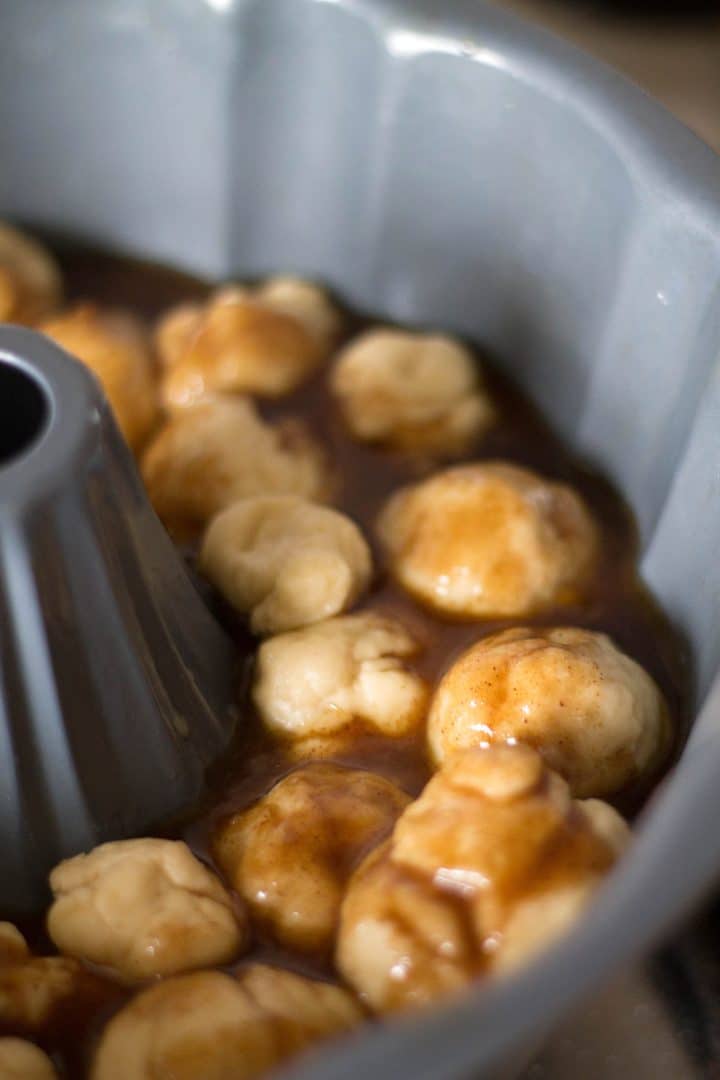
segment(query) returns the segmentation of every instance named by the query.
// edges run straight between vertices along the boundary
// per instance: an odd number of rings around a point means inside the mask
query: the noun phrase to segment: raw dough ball
[[[353,521],[341,513],[292,495],[268,495],[240,500],[213,519],[204,537],[199,563],[200,569],[238,611],[249,614],[251,629],[258,634],[270,634],[295,629],[331,616],[349,608],[368,585],[372,569],[370,550],[360,531]]]
[[[412,593],[442,612],[473,617],[518,616],[575,599],[592,565],[597,548],[596,528],[581,498],[567,486],[547,480],[529,470],[508,464],[496,462],[464,465],[443,471],[416,485],[402,489],[388,501],[378,521],[378,531],[398,580]]]
[[[533,745],[568,782],[575,796],[609,795],[650,774],[658,766],[668,748],[670,735],[668,712],[656,684],[638,664],[620,651],[606,635],[581,628],[514,628],[480,640],[457,660],[441,681],[433,699],[428,724],[428,736],[433,756],[438,764],[455,751],[496,741],[516,740]]]
[[[49,935],[62,952],[111,968],[119,978],[128,983],[231,960],[243,947],[247,939],[246,919],[239,915],[222,883],[180,842],[147,838],[101,844],[90,852],[61,862],[50,874],[50,884],[55,897],[47,918]]]
[[[156,422],[158,414],[157,395],[148,343],[139,322],[130,314],[114,311],[103,311],[90,304],[83,304],[43,323],[39,329],[90,369],[100,379],[123,435],[133,451],[138,451],[146,440]]]
[[[56,1080],[57,1074],[52,1063],[45,1053],[32,1043],[16,1038],[0,1038],[0,1076],[5,1080]]]
[[[184,305],[171,311],[159,324],[156,337],[158,351],[167,371],[163,385],[164,398],[169,408],[185,407],[215,393],[255,393],[273,398],[290,392],[309,376],[326,358],[337,329],[337,317],[322,289],[297,279],[278,278],[255,290],[228,286],[213,294],[205,304]]]
[[[61,1017],[64,1009],[71,1002],[75,1004],[82,1003],[101,992],[102,984],[74,959],[56,956],[36,957],[31,954],[23,937],[12,924],[2,922],[0,938],[0,1029],[34,1033],[41,1031]]]
[[[291,493],[317,499],[328,492],[329,479],[323,455],[300,423],[289,421],[272,428],[261,419],[250,401],[243,399],[218,399],[177,414],[162,428],[146,451],[142,464],[143,478],[155,509],[170,531],[182,539],[196,535],[212,516],[239,499],[260,494]]]
[[[526,961],[571,926],[617,858],[627,838],[627,829],[609,805],[600,813],[572,800],[566,784],[527,746],[501,746],[456,754],[399,818],[390,842],[370,855],[352,877],[342,908],[337,954],[338,969],[377,1011],[420,1006],[465,986],[480,974],[508,970]]]
[[[359,1008],[346,990],[264,965],[253,965],[240,972],[236,978],[217,972],[201,972],[172,978],[142,992],[110,1021],[102,1036],[91,1074],[92,1080],[157,1080],[161,1077],[171,1077],[175,1080],[250,1080],[312,1044],[351,1029],[363,1019]]]
[[[387,835],[400,812],[407,806],[410,798],[390,781],[370,773],[330,764],[308,764],[279,781],[255,806],[230,818],[220,829],[214,841],[214,854],[225,875],[248,903],[254,917],[270,929],[274,937],[289,948],[318,951],[332,947],[337,927],[338,912],[347,880],[364,855]]]
[[[258,652],[253,698],[263,720],[274,734],[295,739],[335,733],[358,718],[389,737],[403,735],[416,726],[424,714],[428,696],[427,688],[422,679],[403,665],[403,660],[418,652],[418,644],[397,620],[371,611],[333,618],[300,630],[280,635],[264,643]]]
[[[60,303],[62,290],[60,271],[50,253],[40,244],[15,228],[0,221],[0,323],[16,323],[32,325],[52,314]]]
[[[494,422],[494,410],[481,383],[480,369],[469,350],[448,337],[386,329],[373,329],[353,340],[340,354],[332,375],[332,388],[339,401],[347,423],[353,435],[364,441],[377,442],[400,449],[447,453],[460,453]]]

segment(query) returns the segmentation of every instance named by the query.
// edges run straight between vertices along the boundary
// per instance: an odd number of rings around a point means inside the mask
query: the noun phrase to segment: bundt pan
[[[476,990],[460,1002],[371,1031],[292,1074],[320,1080],[341,1077],[428,1080],[506,1075],[571,1004],[576,1005],[618,967],[652,947],[694,906],[720,872],[720,566],[720,165],[712,153],[638,90],[570,48],[475,0],[104,0],[25,0],[0,7],[0,214],[218,277],[294,269],[327,280],[353,304],[397,319],[440,325],[486,342],[576,448],[610,475],[635,508],[641,533],[644,576],[692,647],[696,718],[681,760],[643,814],[631,853],[580,927],[526,972]],[[176,753],[171,715],[146,727],[132,709],[109,719],[126,687],[120,676],[97,681],[100,643],[76,682],[88,689],[80,746],[71,746],[66,787],[50,788],[40,769],[49,752],[40,741],[59,731],[57,754],[66,755],[73,735],[59,724],[63,657],[41,656],[47,628],[33,592],[48,565],[69,575],[65,624],[82,637],[92,615],[82,604],[84,574],[95,573],[104,509],[92,503],[91,457],[47,509],[48,527],[31,526],[29,510],[2,540],[2,655],[19,643],[24,663],[43,660],[20,687],[5,686],[6,730],[36,719],[13,694],[49,692],[49,729],[18,738],[34,752],[12,769],[9,749],[2,749],[3,827],[27,829],[27,843],[45,843],[31,823],[51,804],[59,831],[76,818],[80,843],[89,801],[106,799],[110,815],[134,800],[150,800]],[[107,477],[93,497],[113,503],[113,521],[127,547],[130,579],[163,628],[157,639],[137,640],[120,613],[104,627],[103,650],[132,650],[132,672],[147,644],[165,686],[171,649],[180,664],[190,636],[174,605],[179,600],[206,623],[157,526],[146,514],[130,467],[106,418],[94,452]],[[131,742],[139,774],[113,776],[106,731],[112,731],[123,764]],[[104,782],[78,794],[72,778],[94,755]],[[43,360],[22,337],[3,339],[18,364]],[[223,698],[206,658],[194,656],[210,682],[198,692]],[[22,869],[3,858],[3,888],[10,890]],[[8,603],[13,591],[31,596],[29,616]],[[25,464],[21,455],[4,468],[3,483]],[[78,515],[77,545],[67,543],[72,514]]]

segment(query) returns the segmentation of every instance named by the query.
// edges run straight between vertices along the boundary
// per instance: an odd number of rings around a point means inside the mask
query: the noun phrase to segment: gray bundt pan
[[[577,931],[523,975],[477,990],[457,1004],[380,1029],[322,1057],[297,1077],[435,1080],[510,1073],[570,1004],[577,1004],[618,966],[650,948],[698,902],[720,871],[720,505],[720,165],[712,153],[638,90],[576,51],[476,0],[386,0],[25,0],[0,6],[0,212],[135,253],[147,253],[213,276],[295,269],[328,280],[355,304],[390,316],[453,328],[487,342],[573,444],[614,479],[636,509],[642,537],[644,575],[692,646],[697,717],[681,761],[643,816],[632,852]],[[147,799],[153,795],[154,760],[143,760],[150,734],[136,728],[138,769],[148,767]],[[44,538],[62,567],[68,566],[68,536],[54,529]],[[24,539],[16,550],[21,575],[34,573]],[[51,798],[39,773],[30,771],[37,801]],[[72,770],[57,805],[76,798]],[[5,561],[3,590],[13,589],[13,567]],[[96,558],[88,538],[75,557]],[[136,484],[125,459],[120,484]],[[14,871],[4,859],[5,888],[11,889]],[[15,783],[4,758],[3,785]],[[23,355],[22,337],[11,348]]]

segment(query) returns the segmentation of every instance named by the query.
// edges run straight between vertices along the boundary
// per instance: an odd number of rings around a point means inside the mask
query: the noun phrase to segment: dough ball
[[[149,346],[140,323],[128,313],[102,310],[91,304],[82,304],[42,324],[39,329],[63,349],[87,366],[99,378],[123,435],[133,451],[137,452],[147,439],[158,418],[157,395]]]
[[[363,1016],[348,991],[278,969],[258,964],[241,971],[236,978],[219,972],[200,972],[171,978],[142,992],[113,1017],[103,1032],[91,1073],[92,1080],[155,1080],[162,1076],[177,1080],[250,1080],[314,1043],[349,1030],[360,1022]]]
[[[256,289],[226,287],[213,294],[205,304],[186,304],[175,309],[161,320],[156,333],[156,345],[166,371],[163,383],[163,396],[169,409],[191,405],[215,393],[253,393],[274,398],[290,392],[311,375],[326,358],[337,330],[337,316],[323,291],[307,282],[291,278],[277,278]]]
[[[22,960],[30,955],[26,941],[20,931],[11,922],[0,922],[0,964]]]
[[[534,746],[569,783],[575,796],[608,796],[653,773],[670,747],[669,713],[654,681],[637,663],[620,651],[606,635],[579,628],[514,628],[480,640],[457,660],[442,680],[434,696],[428,722],[428,736],[433,758],[439,763],[458,750],[498,741],[517,740]]]
[[[55,260],[43,246],[22,232],[0,221],[0,322],[33,325],[52,314],[60,304],[62,291],[61,275]]]
[[[216,400],[176,414],[159,432],[146,451],[142,463],[143,478],[156,511],[170,531],[179,539],[193,538],[214,515],[234,502],[252,495],[290,493],[312,499],[324,496],[329,488],[329,477],[323,454],[300,423],[291,421],[272,427],[261,419],[250,401],[238,398]]]
[[[183,842],[144,838],[103,844],[88,853],[61,862],[49,876],[55,899],[49,911],[47,922],[50,937],[62,952],[112,969],[119,979],[129,983],[230,960],[241,951],[248,939],[245,915],[238,912],[220,880],[197,859]]]
[[[248,903],[253,917],[270,931],[275,939],[291,948],[315,951],[327,951],[334,943],[339,908],[349,876],[368,850],[383,840],[410,799],[390,781],[373,774],[336,765],[312,763],[296,770],[279,782],[250,809],[233,816],[221,826],[214,840],[214,855],[227,878]]]
[[[353,521],[341,513],[292,495],[260,495],[238,501],[213,519],[204,537],[199,562],[200,569],[238,611],[249,614],[251,628],[255,634],[272,634],[294,629],[337,614],[350,607],[369,584],[372,568],[370,550],[360,531]]]
[[[374,612],[361,612],[353,615],[335,617],[296,631],[282,634],[263,643],[258,653],[253,698],[265,725],[276,735],[296,739],[333,734],[359,719],[387,736],[402,736],[417,725],[424,715],[428,694],[426,685],[420,677],[407,669],[403,661],[418,652],[418,644],[397,620]]]
[[[0,1076],[5,1080],[57,1080],[57,1074],[52,1063],[45,1053],[32,1043],[16,1038],[0,1038]]]
[[[83,969],[75,959],[55,956],[36,957],[31,954],[23,936],[11,923],[0,923],[0,1030],[35,1034],[58,1022],[64,1025],[63,1017],[68,1005],[79,1006],[97,996],[103,988],[101,981]]]
[[[598,546],[597,530],[581,498],[571,489],[514,465],[497,462],[463,465],[440,472],[418,484],[400,490],[387,502],[378,522],[378,534],[388,554],[392,570],[402,585],[417,597],[443,613],[468,617],[515,617],[577,599],[592,566]]]
[[[359,440],[378,443],[399,449],[452,454],[464,451],[494,421],[494,410],[481,381],[480,369],[469,350],[447,337],[387,329],[372,329],[350,342],[340,354],[333,370],[331,384],[351,432]]]
[[[338,311],[324,290],[312,282],[290,275],[279,275],[266,280],[255,292],[255,299],[272,310],[279,312],[297,319],[315,339],[325,356],[330,353],[339,335],[342,320]]]
[[[531,748],[519,745],[470,750],[454,756],[399,818],[389,843],[369,856],[352,877],[342,908],[336,961],[342,974],[375,1010],[384,1011],[422,1006],[461,989],[477,977],[514,968],[527,961],[570,928],[616,860],[628,831],[609,805],[599,814],[572,800],[567,786]]]

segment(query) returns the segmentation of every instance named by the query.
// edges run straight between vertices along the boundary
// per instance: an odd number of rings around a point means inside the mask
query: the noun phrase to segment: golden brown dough
[[[146,838],[102,844],[86,854],[63,861],[51,873],[50,882],[55,898],[47,917],[49,935],[62,952],[112,969],[118,978],[129,983],[231,960],[248,943],[247,921],[219,880],[180,842]]]
[[[279,635],[263,643],[258,652],[252,697],[267,728],[280,737],[299,739],[338,732],[358,719],[388,736],[404,735],[419,723],[425,713],[429,691],[423,680],[402,663],[418,651],[419,645],[396,619],[370,611],[327,619],[300,630]]]
[[[163,396],[168,408],[180,408],[194,404],[216,393],[253,393],[274,398],[290,392],[314,372],[327,356],[337,330],[337,316],[324,292],[308,282],[287,277],[273,279],[257,289],[226,287],[212,294],[205,304],[187,304],[172,310],[159,323],[156,333],[156,346],[166,370],[163,382]]]
[[[25,324],[32,326],[51,315],[60,304],[62,289],[60,270],[52,256],[42,245],[19,230],[0,221],[0,322]]]
[[[29,950],[26,942],[22,934],[12,923],[2,921],[0,925],[0,964],[24,959],[29,956]]]
[[[255,634],[272,634],[295,629],[337,614],[351,606],[368,585],[372,568],[370,550],[359,529],[351,519],[339,512],[291,495],[260,495],[235,502],[212,520],[204,537],[199,559],[199,568],[236,610],[249,615],[251,628]]]
[[[286,493],[313,499],[324,497],[330,488],[329,474],[323,454],[300,423],[288,421],[273,427],[262,420],[249,399],[220,399],[177,413],[160,430],[147,449],[142,461],[143,479],[156,512],[177,539],[194,538],[214,515],[237,500],[251,496]]]
[[[598,546],[596,527],[580,496],[565,485],[552,482],[527,469],[500,462],[465,464],[438,473],[420,483],[400,490],[388,501],[378,521],[378,534],[388,554],[392,570],[404,587],[437,610],[455,615],[479,617],[520,616],[577,598],[592,566]]]
[[[16,1038],[0,1038],[0,1076],[5,1080],[56,1080],[57,1074],[52,1063],[45,1053],[32,1043]]]
[[[138,320],[128,313],[101,309],[91,304],[81,304],[42,324],[39,329],[90,369],[100,379],[123,435],[134,452],[140,450],[150,434],[158,417],[157,393],[148,341]]]
[[[82,1004],[102,989],[99,980],[83,969],[76,959],[54,956],[33,956],[20,932],[12,924],[2,923],[0,951],[0,1031],[19,1032],[30,1034],[40,1033],[61,1018],[63,1011],[71,1002],[75,1005]]]
[[[254,291],[255,298],[264,305],[274,310],[297,319],[316,340],[324,355],[329,353],[337,340],[341,327],[342,320],[340,314],[325,291],[313,282],[291,275],[279,275],[268,279]]]
[[[249,1080],[269,1070],[291,1055],[303,1051],[314,1043],[345,1032],[360,1023],[363,1014],[346,990],[258,963],[239,972],[236,978],[217,972],[202,972],[171,978],[141,993],[112,1019],[103,1032],[91,1072],[92,1080],[227,1080]]]
[[[289,774],[251,808],[226,820],[216,835],[214,845],[216,860],[235,889],[246,899],[252,914],[281,943],[301,950],[324,951],[333,946],[339,909],[348,878],[365,853],[385,837],[410,799],[396,785],[377,775],[332,764],[309,764]]]
[[[566,784],[527,746],[501,746],[455,754],[399,818],[390,841],[370,855],[351,880],[342,908],[336,959],[341,973],[375,1010],[384,1011],[421,1006],[462,988],[482,973],[506,971],[527,961],[571,926],[617,858],[627,836],[627,829],[609,805],[600,812],[572,800]]]
[[[535,747],[568,782],[576,797],[607,796],[653,773],[668,750],[670,734],[668,712],[657,685],[637,663],[620,651],[606,635],[581,628],[514,628],[477,641],[447,672],[434,695],[428,722],[428,736],[433,758],[439,763],[458,750],[499,741],[518,740]]]

